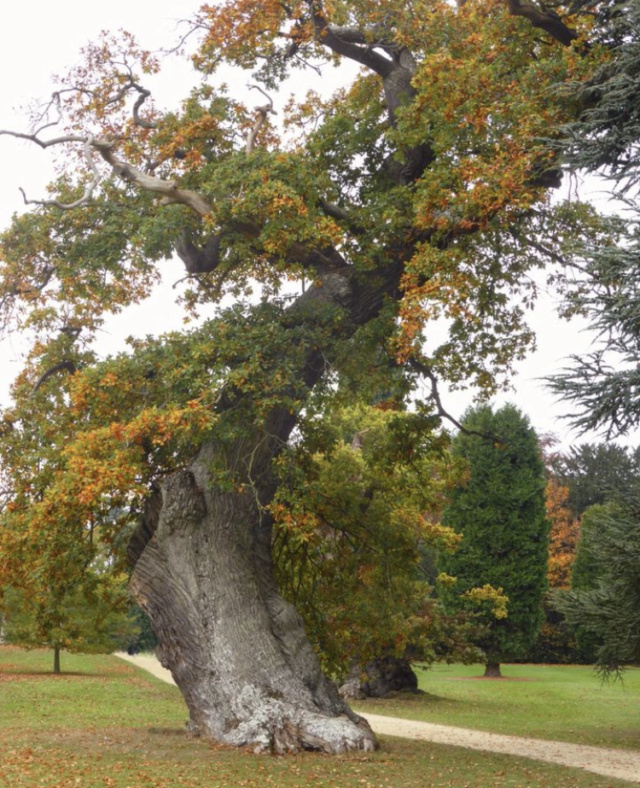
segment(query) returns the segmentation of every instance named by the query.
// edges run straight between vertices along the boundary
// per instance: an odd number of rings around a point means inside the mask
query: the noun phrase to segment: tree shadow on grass
[[[421,690],[417,692],[393,692],[382,698],[369,698],[352,702],[355,708],[364,713],[368,711],[373,713],[377,710],[383,710],[390,715],[395,708],[428,708],[443,704],[452,705],[463,704],[463,700],[438,695]]]
[[[52,679],[104,679],[112,677],[110,673],[63,671],[57,674],[50,670],[31,669],[23,667],[0,665],[0,682],[7,681],[31,678]]]
[[[533,682],[541,680],[536,678],[508,676],[491,676],[477,675],[475,676],[459,676],[443,677],[443,680],[448,681],[475,681],[498,682]]]

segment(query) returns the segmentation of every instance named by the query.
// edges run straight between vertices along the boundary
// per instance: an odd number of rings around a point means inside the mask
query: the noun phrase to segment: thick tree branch
[[[533,26],[543,30],[548,33],[556,40],[560,43],[566,46],[570,45],[578,36],[576,32],[567,26],[558,14],[551,10],[547,9],[542,10],[520,0],[506,0],[509,13],[515,16],[520,16],[527,19]]]
[[[302,268],[315,268],[319,273],[335,271],[338,271],[349,267],[345,259],[335,248],[331,247],[314,249],[298,242],[293,242],[287,251],[287,257],[291,262],[299,264]]]
[[[136,83],[132,82],[132,87],[138,91],[139,95],[133,107],[134,124],[146,129],[152,129],[157,128],[157,124],[143,119],[141,118],[139,113],[140,109],[144,103],[151,95],[150,91],[144,88]]]
[[[175,251],[183,262],[188,273],[195,274],[209,273],[216,269],[220,261],[220,255],[221,239],[220,235],[212,235],[208,240],[203,249],[200,249],[193,244],[184,233],[175,245]]]
[[[382,30],[363,31],[352,27],[339,27],[327,23],[320,0],[311,0],[310,7],[318,41],[336,53],[368,67],[382,78],[386,104],[389,120],[392,125],[396,125],[396,116],[398,109],[411,101],[415,95],[415,89],[411,83],[416,69],[416,61],[410,50],[395,43],[384,35]],[[397,183],[406,184],[414,182],[422,175],[433,159],[433,152],[427,142],[402,151],[404,162],[390,162],[389,174]],[[384,49],[385,55],[380,53],[375,49]]]
[[[72,361],[66,360],[55,365],[44,372],[34,386],[32,393],[35,394],[48,379],[58,372],[65,371],[73,375],[76,371],[76,366]]]
[[[320,198],[318,202],[320,208],[325,215],[345,224],[350,232],[355,235],[362,235],[365,231],[363,226],[358,223],[348,211],[335,204]]]
[[[374,50],[366,41],[364,33],[353,28],[338,27],[329,24],[324,15],[321,2],[317,0],[311,0],[310,5],[313,23],[318,40],[334,52],[357,62],[369,68],[384,78],[389,74],[392,64],[390,60]]]

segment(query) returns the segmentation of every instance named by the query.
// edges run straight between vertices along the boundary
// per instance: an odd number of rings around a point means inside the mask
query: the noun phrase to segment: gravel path
[[[505,735],[371,714],[365,714],[367,719],[376,733],[499,753],[519,756],[585,770],[609,777],[621,779],[640,784],[640,752],[605,748]],[[130,655],[118,652],[117,656],[147,671],[158,678],[170,684],[174,683],[170,672],[161,666],[155,657],[147,655]]]

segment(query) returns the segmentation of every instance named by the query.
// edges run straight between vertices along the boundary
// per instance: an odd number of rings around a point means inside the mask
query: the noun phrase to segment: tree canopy
[[[593,351],[581,357],[572,357],[570,365],[550,381],[552,388],[572,405],[570,422],[580,430],[604,430],[608,437],[624,435],[638,426],[640,415],[638,391],[638,329],[637,308],[639,297],[636,272],[638,255],[638,191],[640,171],[637,152],[640,128],[638,75],[640,71],[640,2],[629,0],[624,2],[585,4],[596,6],[596,34],[608,52],[607,58],[590,79],[574,86],[583,108],[575,120],[566,125],[563,142],[566,159],[574,170],[592,173],[603,177],[610,190],[615,214],[609,221],[619,239],[613,243],[611,237],[584,239],[578,243],[583,262],[572,268],[572,284],[569,290],[569,308],[584,313],[597,333],[598,340]]]
[[[385,399],[401,406],[424,380],[431,417],[446,417],[437,381],[495,391],[533,340],[524,315],[535,294],[528,272],[571,251],[573,235],[603,236],[594,213],[570,202],[552,207],[548,193],[560,183],[562,160],[553,139],[581,113],[575,93],[557,88],[589,79],[607,51],[590,39],[595,21],[590,9],[565,9],[562,14],[515,0],[382,2],[228,0],[200,7],[183,42],[202,80],[180,106],[166,111],[154,105],[148,85],[161,64],[128,33],[109,34],[85,47],[82,63],[60,79],[50,101],[34,114],[30,132],[1,131],[57,153],[60,173],[43,198],[24,195],[31,210],[16,217],[0,239],[0,303],[3,326],[33,333],[33,349],[13,390],[14,404],[3,412],[1,447],[6,498],[0,530],[0,585],[28,586],[34,571],[61,582],[80,577],[96,553],[91,535],[97,527],[118,571],[126,545],[134,568],[130,586],[155,625],[162,656],[186,698],[192,730],[220,740],[278,752],[304,747],[334,751],[375,746],[369,727],[345,706],[321,674],[296,613],[278,592],[273,570],[274,504],[279,483],[274,462],[297,437],[300,415],[340,390],[346,398]],[[150,297],[166,257],[176,253],[186,272],[178,291],[186,315],[209,319],[182,334],[131,339],[129,352],[100,361],[92,342],[107,316]],[[357,66],[329,96],[312,91],[283,100],[287,77],[341,66],[346,60]],[[252,104],[218,81],[222,65],[250,73]],[[431,341],[430,322],[439,317],[449,328],[443,342]],[[215,311],[225,295],[236,298],[234,307]]]

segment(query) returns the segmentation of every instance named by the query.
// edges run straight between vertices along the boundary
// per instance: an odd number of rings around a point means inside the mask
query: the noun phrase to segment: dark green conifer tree
[[[444,523],[465,535],[456,554],[442,557],[442,569],[458,579],[453,589],[458,594],[489,584],[496,588],[501,587],[509,598],[507,618],[497,618],[489,613],[481,613],[485,620],[485,634],[478,643],[486,655],[486,676],[500,676],[500,662],[521,658],[535,640],[543,620],[542,600],[546,587],[548,539],[549,526],[545,516],[545,475],[537,437],[527,418],[514,406],[508,405],[494,413],[488,405],[467,411],[463,423],[464,430],[454,439],[453,452],[468,462],[468,478],[454,489],[444,515]],[[446,603],[453,607],[462,603],[451,592]]]
[[[579,645],[595,659],[597,668],[604,677],[626,665],[640,660],[640,501],[637,492],[624,501],[592,507],[585,512],[576,563],[572,577],[572,589],[556,596],[554,602],[577,632]]]

